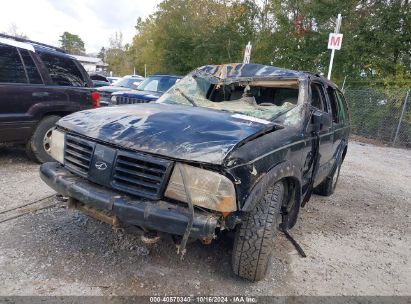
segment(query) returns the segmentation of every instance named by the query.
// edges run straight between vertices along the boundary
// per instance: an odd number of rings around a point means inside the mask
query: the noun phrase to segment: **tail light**
[[[100,94],[97,92],[95,91],[91,93],[92,105],[93,108],[99,108],[100,106]]]

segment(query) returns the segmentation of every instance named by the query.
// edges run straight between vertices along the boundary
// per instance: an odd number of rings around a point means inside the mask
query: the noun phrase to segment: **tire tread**
[[[282,201],[282,197],[284,194],[284,186],[281,181],[270,187],[266,191],[263,197],[256,205],[253,211],[249,213],[244,223],[239,227],[235,237],[232,260],[232,265],[234,273],[246,279],[253,281],[261,280],[266,275],[269,259],[273,248],[275,235],[278,229],[277,214],[279,214]]]

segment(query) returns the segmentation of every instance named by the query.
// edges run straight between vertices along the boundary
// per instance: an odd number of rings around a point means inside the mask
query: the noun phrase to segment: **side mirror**
[[[314,131],[318,132],[325,129],[329,129],[332,125],[332,121],[331,117],[332,116],[327,113],[323,112],[315,111],[312,115],[313,132]]]

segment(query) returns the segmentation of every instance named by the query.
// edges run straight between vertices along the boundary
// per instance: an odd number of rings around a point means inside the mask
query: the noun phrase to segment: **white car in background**
[[[121,77],[107,77],[108,81],[109,79],[110,84],[112,84],[121,79]]]

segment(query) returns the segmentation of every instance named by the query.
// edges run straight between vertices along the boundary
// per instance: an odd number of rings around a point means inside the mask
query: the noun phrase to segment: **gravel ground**
[[[38,170],[39,166],[27,158],[22,148],[17,148],[4,146],[0,146],[0,196],[1,200],[0,205],[0,212],[29,203],[43,198],[53,194],[55,192],[39,179]]]
[[[272,264],[272,270],[265,280],[257,283],[250,283],[233,276],[230,265],[232,238],[227,234],[208,246],[196,242],[188,245],[188,252],[184,261],[180,261],[171,239],[166,237],[156,244],[149,246],[142,244],[138,232],[117,230],[77,212],[67,209],[55,198],[57,206],[48,208],[0,223],[0,295],[157,295],[161,294],[178,295],[236,295],[240,294],[257,295],[411,295],[411,235],[410,231],[411,189],[411,151],[381,147],[351,142],[346,160],[342,168],[339,184],[333,196],[326,198],[315,195],[302,212],[298,223],[291,233],[306,252],[308,258],[301,258],[283,235],[279,235]],[[0,216],[6,210],[46,197],[53,193],[38,178],[38,165],[30,163],[19,149],[0,147]]]

